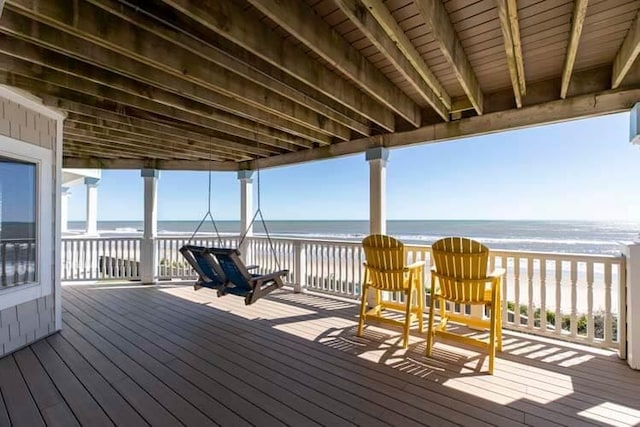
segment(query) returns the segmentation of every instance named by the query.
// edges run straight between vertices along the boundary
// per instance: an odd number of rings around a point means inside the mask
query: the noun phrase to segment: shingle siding
[[[55,321],[55,305],[53,295],[48,295],[18,305],[0,310],[0,357],[8,354],[52,333],[56,330]],[[14,102],[0,97],[0,135],[5,135],[35,145],[52,150],[56,148],[56,120],[50,118]],[[54,171],[53,182],[55,186],[55,169],[60,166],[54,163],[53,167]]]

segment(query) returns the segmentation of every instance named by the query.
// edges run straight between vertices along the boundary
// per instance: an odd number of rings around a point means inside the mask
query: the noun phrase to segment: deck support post
[[[383,147],[375,147],[367,150],[365,154],[365,160],[369,163],[370,171],[370,195],[369,204],[370,206],[369,229],[370,234],[386,234],[386,168],[389,155],[389,150]],[[376,306],[376,297],[374,292],[370,292],[366,303],[371,307]]]
[[[246,237],[241,246],[238,248],[241,254],[241,259],[246,263],[253,262],[250,247],[251,239],[253,235],[253,226],[251,222],[254,213],[253,210],[253,171],[249,170],[242,170],[237,172],[237,177],[240,182],[240,233],[241,237],[246,232]]]
[[[61,202],[60,206],[61,210],[61,218],[60,216],[61,224],[61,232],[68,232],[68,208],[69,198],[71,194],[69,187],[61,187]]]
[[[140,276],[142,284],[150,284],[156,282],[158,275],[157,276],[158,265],[156,240],[157,234],[157,182],[159,175],[159,171],[154,169],[141,169],[141,175],[144,180],[144,219],[143,234],[140,247]]]
[[[626,283],[621,286],[620,293],[621,293],[619,310],[620,316],[618,324],[618,336],[620,340],[620,358],[626,358],[629,365],[632,369],[640,370],[640,241],[622,244],[622,252],[625,258],[626,272],[620,272],[625,275]],[[626,294],[626,298],[621,298],[624,291]]]
[[[295,241],[294,244],[295,257],[294,270],[294,292],[300,293],[305,291],[306,287],[306,275],[307,277],[306,268],[307,263],[306,260],[306,244],[300,241]]]
[[[369,163],[370,169],[370,229],[371,234],[386,234],[386,166],[389,156],[389,150],[383,147],[376,147],[366,150],[366,159]]]
[[[97,212],[98,206],[97,189],[100,179],[87,177],[84,181],[86,188],[86,234],[91,235],[97,234]]]

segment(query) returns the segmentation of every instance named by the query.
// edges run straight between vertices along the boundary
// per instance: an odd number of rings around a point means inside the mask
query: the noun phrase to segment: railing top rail
[[[582,262],[611,263],[619,262],[623,258],[622,254],[618,255],[551,252],[528,251],[514,250],[501,250],[491,250],[491,255],[501,257],[513,257]],[[305,238],[289,236],[275,236],[270,239],[279,242],[303,243],[316,244],[333,244],[356,247],[361,245],[360,241],[340,239]],[[66,236],[61,240],[66,241],[124,241],[141,240],[143,236],[117,237],[101,236],[97,237],[75,236]],[[188,235],[176,234],[168,236],[166,235],[156,237],[156,241],[180,240],[191,237]],[[407,250],[416,250],[421,251],[430,250],[430,245],[412,244],[406,244]],[[256,240],[267,240],[266,235],[254,235],[249,238]],[[200,236],[196,240],[214,240],[218,237],[212,236]],[[234,234],[221,237],[224,239],[231,240],[240,238]]]
[[[92,237],[87,237],[85,236],[81,237],[69,236],[65,236],[60,240],[65,241],[81,241],[79,242],[86,241],[126,241],[141,240],[143,236],[119,237],[100,236]]]

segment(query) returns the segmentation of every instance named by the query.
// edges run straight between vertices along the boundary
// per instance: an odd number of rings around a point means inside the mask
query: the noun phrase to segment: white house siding
[[[51,192],[53,211],[49,216],[51,221],[52,247],[51,265],[47,266],[39,265],[38,268],[51,268],[51,281],[56,282],[58,264],[56,250],[57,245],[56,232],[57,193],[59,170],[61,166],[59,162],[60,157],[56,151],[62,148],[58,140],[58,120],[20,104],[18,95],[16,102],[0,95],[0,135],[6,136],[47,149],[52,151],[52,181]],[[15,305],[0,309],[0,357],[1,357],[50,334],[59,329],[60,303],[56,296],[60,291],[59,281],[53,285],[47,284],[52,292]],[[0,289],[0,300],[10,297]],[[33,103],[27,100],[26,104]],[[15,290],[19,292],[19,286]]]

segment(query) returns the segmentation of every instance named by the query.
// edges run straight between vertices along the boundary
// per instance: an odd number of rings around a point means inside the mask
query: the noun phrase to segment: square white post
[[[249,170],[243,170],[237,172],[237,177],[240,182],[240,194],[241,198],[240,203],[240,233],[241,235],[246,232],[246,237],[239,249],[242,258],[245,263],[253,262],[250,250],[251,247],[250,242],[253,235],[253,225],[249,230],[248,228],[254,214],[253,207],[253,171]]]
[[[618,335],[621,340],[621,356],[624,357],[626,347],[626,356],[629,366],[634,369],[640,370],[640,242],[622,243],[622,252],[626,259],[626,285],[621,291],[626,287],[626,307],[621,306],[619,311],[621,315],[618,322]],[[625,321],[626,320],[626,334],[624,333]],[[622,315],[626,312],[625,320]],[[626,336],[626,343],[623,341]],[[621,302],[625,300],[621,297]]]
[[[389,156],[389,150],[383,147],[377,147],[366,150],[365,159],[369,162],[370,170],[370,198],[369,202],[370,208],[370,234],[386,234],[386,167]],[[374,293],[370,292],[367,299],[367,304],[371,307],[375,306],[376,300]]]
[[[298,240],[294,242],[295,259],[294,260],[294,292],[304,292],[306,287],[306,281],[307,277],[306,268],[307,264],[306,257],[306,244]]]
[[[376,147],[366,150],[366,159],[369,163],[370,169],[370,229],[371,234],[386,234],[386,166],[389,156],[389,150],[383,147]]]
[[[71,194],[69,187],[62,187],[61,192],[61,206],[60,204],[61,214],[60,218],[61,222],[61,232],[68,232],[68,208],[69,198]]]
[[[157,235],[157,182],[159,175],[159,171],[154,169],[141,169],[141,175],[144,180],[144,221],[143,234],[140,249],[140,275],[142,283],[154,283],[157,279],[158,262],[157,255],[156,239]]]
[[[97,234],[97,218],[98,200],[97,189],[100,178],[91,178],[87,177],[84,181],[86,188],[86,234],[93,235]]]

